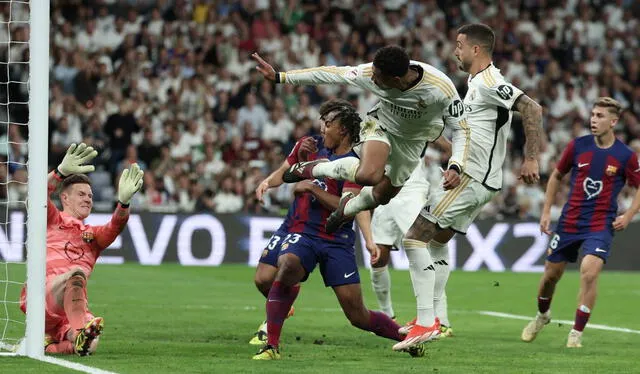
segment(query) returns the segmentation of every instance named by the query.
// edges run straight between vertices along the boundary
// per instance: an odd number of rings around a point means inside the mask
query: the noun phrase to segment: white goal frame
[[[47,190],[48,138],[49,58],[50,0],[30,0],[29,5],[29,73],[28,166],[28,177],[26,263],[27,303],[28,307],[26,318],[24,338],[14,352],[0,353],[0,355],[21,355],[43,360],[44,355],[45,307],[46,251]]]

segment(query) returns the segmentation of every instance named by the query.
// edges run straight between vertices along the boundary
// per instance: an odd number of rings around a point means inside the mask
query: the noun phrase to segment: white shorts
[[[436,224],[441,228],[450,228],[459,233],[466,234],[467,229],[477,216],[484,205],[490,201],[497,195],[499,191],[489,190],[480,183],[463,173],[460,184],[456,188],[446,191],[441,187],[432,186],[428,203],[420,214],[426,219]]]
[[[354,147],[354,151],[360,156],[362,151],[362,145],[367,141],[380,141],[386,143],[390,148],[390,152],[385,169],[385,173],[390,179],[393,186],[398,187],[403,186],[420,161],[423,150],[425,149],[426,141],[420,140],[407,140],[390,133],[381,126],[379,120],[373,117],[367,116],[361,125],[360,138],[360,143]]]
[[[411,190],[404,193],[402,189],[400,194],[392,199],[388,204],[376,207],[372,219],[371,227],[374,243],[379,244],[393,246],[400,248],[402,240],[404,236],[412,225],[427,201],[428,190]]]

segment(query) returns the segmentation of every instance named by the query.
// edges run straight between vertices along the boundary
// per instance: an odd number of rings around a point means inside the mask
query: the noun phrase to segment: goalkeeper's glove
[[[128,206],[134,194],[140,190],[143,184],[143,177],[144,173],[139,167],[137,163],[133,163],[129,169],[125,169],[122,174],[119,181],[118,195],[118,199],[121,204]]]
[[[83,143],[76,145],[74,142],[68,149],[62,161],[57,168],[57,172],[63,177],[66,177],[72,174],[82,174],[92,172],[96,169],[93,165],[83,165],[90,162],[99,154],[94,148]]]

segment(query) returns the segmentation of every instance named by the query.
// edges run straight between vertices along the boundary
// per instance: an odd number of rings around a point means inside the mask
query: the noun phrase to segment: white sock
[[[374,208],[379,205],[376,201],[373,195],[373,186],[364,186],[358,195],[349,201],[347,203],[344,210],[344,214],[347,216],[354,216],[358,213],[362,211]]]
[[[428,247],[435,269],[434,292],[434,303],[436,314],[440,320],[441,324],[449,326],[447,307],[447,302],[445,290],[450,273],[448,245],[445,243],[440,243],[434,240],[430,240]]]
[[[434,298],[434,307],[436,316],[439,318],[441,324],[448,327],[452,327],[448,318],[448,309],[447,296],[445,291],[439,298]]]
[[[355,182],[355,176],[360,163],[360,159],[356,157],[345,157],[333,161],[320,163],[314,166],[312,173],[315,178],[325,178],[327,177],[340,180]]]
[[[435,271],[431,256],[427,248],[427,244],[419,240],[407,239],[403,239],[403,244],[409,263],[409,269],[414,290],[417,302],[417,324],[426,327],[433,325],[435,320],[434,305],[434,293]]]
[[[371,279],[372,287],[376,295],[380,309],[384,313],[391,318],[395,316],[392,305],[391,299],[390,288],[391,284],[388,266],[377,267],[371,267]]]

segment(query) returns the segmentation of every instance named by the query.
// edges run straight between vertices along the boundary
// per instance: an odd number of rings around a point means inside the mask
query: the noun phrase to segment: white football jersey
[[[524,94],[521,90],[507,82],[497,68],[492,64],[474,76],[468,78],[468,90],[464,99],[465,112],[473,135],[471,141],[465,172],[474,179],[480,182],[486,187],[496,190],[501,189],[503,179],[502,168],[505,157],[507,145],[513,113],[512,108],[517,98]]]
[[[452,81],[443,73],[431,65],[416,61],[410,61],[411,67],[421,72],[422,79],[412,87],[404,91],[396,89],[384,89],[375,84],[371,78],[373,74],[373,64],[369,63],[356,66],[346,66],[340,67],[328,66],[283,72],[279,73],[279,82],[301,85],[336,84],[347,84],[365,89],[375,94],[381,100],[366,113],[377,118],[382,125],[384,131],[406,140],[423,140],[427,142],[433,142],[441,135],[445,124],[453,129],[453,155],[450,162],[457,163],[464,169],[471,134],[468,126],[463,104]]]

